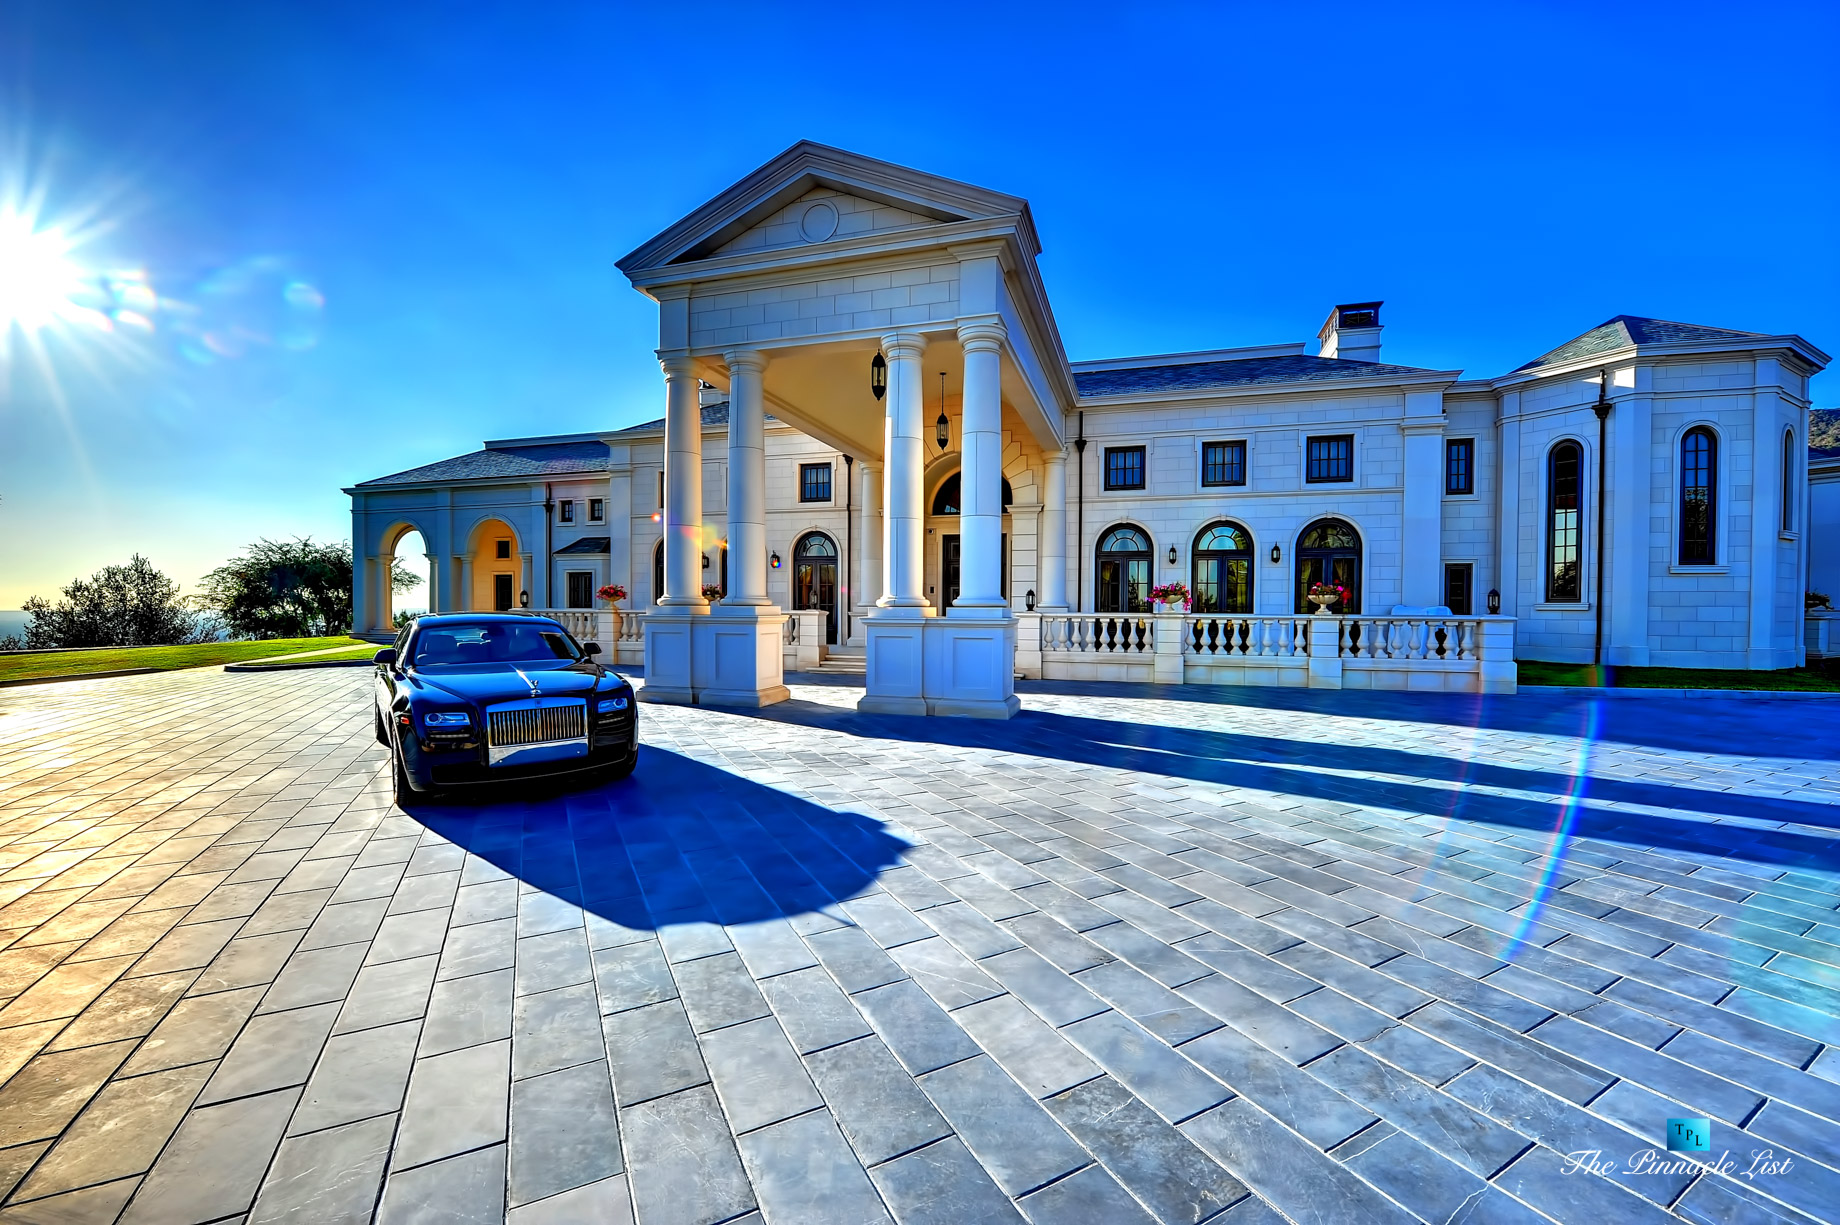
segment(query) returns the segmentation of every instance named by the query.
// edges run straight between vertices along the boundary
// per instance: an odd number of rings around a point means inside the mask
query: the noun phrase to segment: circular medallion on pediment
[[[818,243],[826,241],[835,233],[840,218],[836,206],[820,200],[808,207],[803,213],[800,224],[800,233],[807,242]]]

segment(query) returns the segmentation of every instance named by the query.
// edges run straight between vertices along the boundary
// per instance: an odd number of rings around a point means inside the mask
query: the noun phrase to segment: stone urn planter
[[[611,622],[611,640],[616,644],[621,640],[623,623],[623,617],[619,608],[619,601],[625,598],[627,594],[623,586],[616,584],[608,584],[599,589],[597,595],[608,603]]]
[[[1316,607],[1316,615],[1333,615],[1331,608],[1337,601],[1338,597],[1331,595],[1312,595],[1308,598]]]

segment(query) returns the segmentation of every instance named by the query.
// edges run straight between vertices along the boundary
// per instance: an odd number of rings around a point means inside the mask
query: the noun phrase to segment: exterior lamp
[[[1026,593],[1025,600],[1026,609],[1032,613],[1036,608],[1037,602],[1036,592],[1033,589],[1029,589]]]
[[[1168,563],[1172,566],[1176,564],[1178,559],[1178,554],[1175,545],[1170,545],[1167,557]]]
[[[528,608],[530,605],[530,593],[526,590],[520,590],[519,597],[519,604],[521,608]]]
[[[770,556],[770,567],[774,569],[781,569],[782,561],[780,555],[774,551]]]
[[[878,351],[871,364],[871,390],[874,397],[877,401],[882,400],[886,392],[887,380],[887,363],[882,353]]]
[[[942,370],[940,374],[941,384],[941,412],[936,421],[936,440],[939,447],[942,451],[947,448],[949,437],[949,423],[945,411],[945,386],[946,374]]]
[[[707,554],[701,554],[701,567],[706,570],[710,567],[710,560]]]
[[[1275,543],[1270,550],[1270,559],[1274,564],[1281,562],[1281,556],[1280,547]]]
[[[1498,615],[1501,607],[1501,595],[1497,589],[1491,589],[1487,595],[1487,607],[1490,615]]]

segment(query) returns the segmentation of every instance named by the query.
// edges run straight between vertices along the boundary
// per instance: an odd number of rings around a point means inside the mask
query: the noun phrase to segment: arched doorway
[[[793,552],[792,603],[793,609],[823,609],[826,613],[826,643],[834,646],[838,641],[838,551],[834,542],[825,533],[813,531],[799,538]]]
[[[943,524],[939,534],[939,579],[940,607],[944,610],[953,606],[961,590],[962,535],[958,532],[945,530]],[[962,470],[946,477],[939,486],[930,505],[930,516],[960,516],[962,508]],[[1000,592],[1004,599],[1009,599],[1009,537],[1006,529],[1000,537]],[[1006,520],[1014,497],[1008,478],[1001,480],[1001,502],[1003,514]]]
[[[1359,613],[1361,609],[1361,539],[1354,527],[1343,520],[1326,518],[1311,523],[1299,535],[1296,548],[1296,574],[1295,611],[1301,613],[1314,612],[1314,607],[1307,599],[1309,588],[1319,581],[1344,587],[1349,594],[1344,602],[1333,606],[1333,611],[1340,613]]]
[[[1193,612],[1241,615],[1253,612],[1253,588],[1252,541],[1250,534],[1237,523],[1221,521],[1204,528],[1196,537],[1192,548]]]
[[[664,544],[662,540],[657,543],[654,549],[652,575],[652,604],[657,604],[662,598],[665,592],[665,577]]]
[[[366,594],[367,608],[353,608],[353,626],[364,624],[380,630],[393,630],[398,615],[413,615],[434,609],[434,562],[428,555],[429,549],[421,530],[411,523],[401,523],[384,533],[376,562],[365,581],[376,588]],[[413,583],[398,581],[404,572],[414,577]],[[370,564],[355,558],[353,564]]]
[[[1097,548],[1095,575],[1095,611],[1103,613],[1147,613],[1152,611],[1149,594],[1153,573],[1151,539],[1146,531],[1131,524],[1119,524],[1103,533]]]
[[[495,518],[481,521],[471,531],[471,546],[463,561],[462,583],[464,607],[469,610],[507,610],[520,606],[520,593],[528,591],[530,580],[516,531],[507,523]],[[537,593],[531,592],[531,599],[537,599]]]

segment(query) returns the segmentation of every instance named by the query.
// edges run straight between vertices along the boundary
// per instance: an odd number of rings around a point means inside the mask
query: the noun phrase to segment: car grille
[[[538,708],[498,709],[488,711],[488,744],[497,747],[525,745],[584,738],[586,734],[584,702]]]

